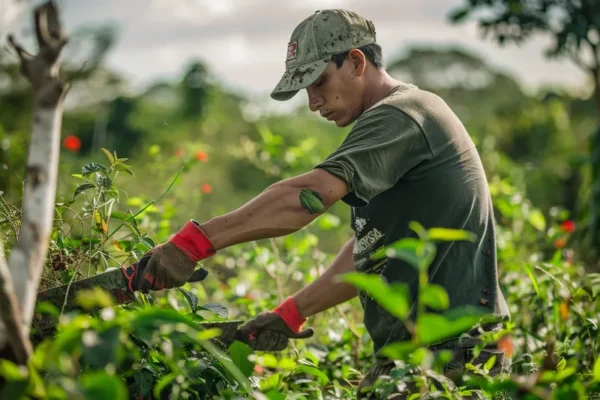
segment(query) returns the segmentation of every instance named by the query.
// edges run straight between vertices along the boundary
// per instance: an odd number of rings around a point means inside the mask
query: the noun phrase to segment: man
[[[290,338],[312,337],[313,330],[301,328],[308,317],[358,296],[355,286],[334,281],[334,276],[355,270],[379,274],[388,282],[407,282],[414,297],[417,285],[417,274],[411,266],[397,259],[371,260],[373,252],[404,237],[414,236],[408,225],[413,219],[428,227],[437,226],[467,230],[477,234],[476,242],[452,242],[439,245],[437,255],[430,268],[429,281],[443,286],[448,292],[451,306],[478,305],[503,318],[510,315],[498,284],[493,211],[485,174],[477,151],[463,125],[442,99],[433,94],[395,80],[384,71],[373,23],[352,12],[343,10],[318,11],[300,23],[291,36],[287,51],[286,71],[271,95],[276,100],[289,100],[301,89],[307,90],[310,109],[341,127],[356,123],[340,147],[309,172],[274,184],[240,208],[201,224],[191,221],[168,242],[157,247],[140,261],[131,277],[132,288],[144,291],[180,286],[190,277],[197,262],[224,248],[240,243],[289,234],[302,228],[321,214],[301,200],[301,192],[312,194],[322,202],[325,210],[340,199],[350,205],[355,236],[344,245],[328,270],[316,281],[286,300],[273,311],[262,313],[241,328],[249,337],[275,331]],[[405,326],[367,296],[361,294],[365,325],[374,342],[376,352],[386,344],[411,338]],[[377,376],[389,373],[393,366],[392,361],[379,358],[361,383],[360,389],[370,386]],[[503,367],[502,354],[496,351],[498,358],[494,373]],[[458,349],[456,358],[466,362],[465,349]]]

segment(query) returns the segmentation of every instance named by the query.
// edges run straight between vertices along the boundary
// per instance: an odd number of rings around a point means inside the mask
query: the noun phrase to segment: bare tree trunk
[[[0,328],[0,335],[4,335],[11,349],[12,355],[17,363],[24,365],[27,361],[32,353],[32,347],[28,337],[23,330],[22,325],[20,308],[14,290],[12,279],[7,264],[0,253],[0,314],[3,324]],[[2,244],[0,242],[0,252],[2,248]]]
[[[59,22],[57,7],[50,1],[35,9],[35,26],[39,52],[35,57],[29,54],[9,35],[9,41],[19,56],[22,72],[32,84],[34,97],[32,133],[26,167],[23,207],[21,227],[17,243],[11,251],[8,265],[14,286],[14,293],[10,293],[11,283],[1,285],[2,299],[8,299],[16,295],[21,312],[21,331],[19,336],[24,340],[23,349],[31,346],[28,339],[29,329],[33,315],[38,286],[48,246],[48,239],[53,223],[63,101],[68,88],[66,81],[59,74],[59,55],[66,42],[66,36]],[[5,314],[2,306],[2,320],[11,323],[10,313]],[[0,336],[0,350],[8,338]]]

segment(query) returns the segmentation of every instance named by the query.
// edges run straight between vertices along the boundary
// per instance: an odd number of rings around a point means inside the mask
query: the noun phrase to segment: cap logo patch
[[[292,60],[296,58],[297,50],[297,42],[289,42],[288,45],[286,61],[288,61]]]

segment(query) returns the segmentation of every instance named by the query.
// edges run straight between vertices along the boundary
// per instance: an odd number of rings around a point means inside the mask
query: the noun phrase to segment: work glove
[[[130,292],[139,291],[145,293],[151,290],[159,290],[181,286],[187,282],[203,280],[209,273],[204,269],[195,270],[198,261],[210,257],[216,253],[212,243],[200,229],[197,221],[191,220],[176,234],[167,242],[157,246],[146,254],[137,262],[126,268],[122,268],[124,274],[128,281],[128,288]]]
[[[239,331],[244,340],[253,348],[284,348],[287,343],[288,339],[305,339],[315,335],[312,327],[301,331],[301,328],[306,319],[301,316],[292,297],[289,297],[272,311],[262,312],[239,328]]]

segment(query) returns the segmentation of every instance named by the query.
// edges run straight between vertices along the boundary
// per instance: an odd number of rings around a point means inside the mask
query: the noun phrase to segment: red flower
[[[561,225],[561,229],[564,231],[571,233],[573,233],[575,230],[575,223],[571,220],[565,220]]]
[[[514,347],[510,337],[506,336],[503,336],[497,343],[497,348],[501,351],[508,357],[512,357],[514,351]]]
[[[563,248],[566,244],[566,243],[565,239],[561,238],[555,240],[554,245],[557,248]]]
[[[202,192],[208,194],[212,192],[212,186],[209,184],[203,184],[201,188]]]
[[[176,148],[175,155],[177,158],[181,158],[185,156],[185,152],[182,148],[178,148],[177,150]]]
[[[72,152],[77,152],[81,147],[81,141],[77,136],[73,135],[70,135],[64,138],[63,144],[64,148]]]
[[[198,161],[205,162],[206,162],[208,158],[207,154],[203,151],[197,151],[195,155],[195,157]]]

